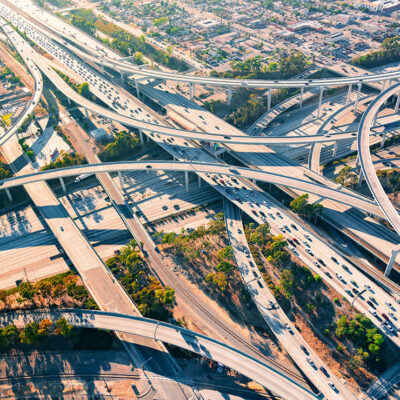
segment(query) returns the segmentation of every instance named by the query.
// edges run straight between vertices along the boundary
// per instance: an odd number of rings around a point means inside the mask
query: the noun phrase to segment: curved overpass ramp
[[[400,234],[400,217],[398,212],[395,208],[385,192],[377,176],[372,160],[369,147],[369,138],[373,121],[380,108],[388,98],[395,94],[400,93],[400,83],[398,83],[377,96],[372,102],[364,113],[359,126],[358,137],[358,153],[362,171],[370,190],[376,201],[376,202],[399,236]]]
[[[146,318],[108,312],[85,310],[62,310],[58,311],[45,311],[9,314],[3,313],[0,318],[2,324],[14,323],[18,325],[46,318],[53,320],[63,317],[72,325],[80,327],[103,329],[137,335],[170,344],[191,351],[220,363],[234,370],[265,387],[287,400],[316,400],[317,396],[269,366],[254,358],[221,342],[196,332],[174,325]]]
[[[371,200],[366,199],[364,196],[345,191],[341,192],[339,184],[337,189],[331,188],[312,182],[282,175],[262,171],[239,167],[233,167],[223,164],[192,162],[183,162],[161,161],[144,162],[122,161],[118,162],[74,166],[53,170],[43,171],[30,174],[8,178],[0,181],[0,189],[4,189],[39,181],[61,178],[83,174],[105,172],[121,172],[137,170],[152,170],[176,171],[215,174],[247,178],[253,180],[267,182],[292,188],[301,190],[310,193],[317,194],[360,209],[369,213],[382,217],[382,213],[378,206]]]

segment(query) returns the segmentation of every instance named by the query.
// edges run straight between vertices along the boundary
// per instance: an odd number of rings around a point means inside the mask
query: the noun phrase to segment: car
[[[258,216],[257,212],[255,210],[251,210],[254,215]]]
[[[339,264],[338,260],[334,257],[332,256],[331,255],[331,260],[337,264]]]
[[[262,283],[258,280],[257,281],[258,285],[260,288],[264,288],[263,287]]]
[[[292,238],[293,242],[297,244],[298,246],[300,244],[298,240],[296,239],[298,238]]]
[[[306,360],[314,369],[317,369],[315,364],[311,358],[307,357]]]
[[[350,280],[350,283],[356,287],[358,288],[358,286],[357,282],[353,281],[355,280]]]
[[[150,165],[146,165],[146,166],[147,169],[151,169],[153,167]]]
[[[335,273],[335,276],[341,281],[343,281],[343,276],[341,274],[337,273]]]
[[[337,388],[336,387],[333,382],[329,381],[328,380],[328,385],[330,386],[333,391],[338,392]]]
[[[352,289],[353,293],[355,293],[357,296],[360,292],[357,290],[359,289],[353,288]]]
[[[286,232],[284,228],[282,227],[279,228],[282,233],[285,233]]]
[[[313,252],[311,250],[307,248],[305,250],[310,256],[314,256]]]
[[[291,226],[291,227],[297,231],[298,229],[296,225],[292,223]]]
[[[363,284],[364,288],[370,291],[371,291],[371,286],[367,284]]]
[[[346,288],[345,291],[350,297],[354,297],[354,295],[350,289]]]
[[[385,306],[386,304],[389,308],[393,309],[393,307],[391,303],[387,301],[385,301]]]
[[[370,308],[368,310],[373,316],[377,317],[377,312],[374,310],[376,309]]]
[[[283,219],[282,214],[281,216],[280,212],[276,212],[276,214],[279,218]]]
[[[59,227],[61,232],[64,232],[64,228],[61,226]]]
[[[309,352],[304,345],[301,344],[300,347],[303,352],[307,355],[309,355]]]
[[[254,277],[257,278],[258,278],[257,273],[254,271],[252,271]]]
[[[381,314],[383,318],[387,321],[389,321],[389,317],[384,313]]]
[[[325,262],[320,258],[317,259],[317,260],[321,265],[326,266]]]
[[[373,296],[369,296],[368,299],[375,304],[378,305],[378,302],[376,300]]]
[[[242,230],[239,228],[238,227],[237,232],[238,234],[242,234]]]
[[[347,272],[351,274],[350,270],[348,266],[344,264],[342,264],[342,268]]]
[[[288,323],[285,323],[285,327],[289,332],[290,333],[293,335],[294,335],[294,333],[292,329]]]
[[[273,309],[275,308],[275,304],[272,300],[268,300],[269,304],[272,310]]]
[[[306,241],[301,242],[308,248],[310,248],[310,244]]]
[[[325,273],[327,277],[328,276],[331,280],[333,278],[331,274],[328,272]]]
[[[367,304],[374,308],[377,307],[375,305],[372,301],[368,300],[367,301],[366,300]]]
[[[381,324],[381,327],[387,330],[392,333],[394,332],[394,330],[391,324],[389,323],[391,322],[386,321],[385,322]]]
[[[320,267],[320,266],[317,260],[313,260],[314,265],[316,265],[319,269]]]
[[[324,373],[325,376],[330,377],[330,376],[327,370],[322,366],[320,366],[320,370]]]
[[[162,208],[163,210],[167,210],[168,208],[168,206],[167,205],[163,205]]]
[[[312,238],[306,233],[304,233],[304,236],[307,240],[312,241]]]

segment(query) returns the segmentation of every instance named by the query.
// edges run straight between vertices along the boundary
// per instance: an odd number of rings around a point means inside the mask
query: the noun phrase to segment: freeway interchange
[[[81,79],[90,81],[92,90],[110,109],[98,106],[74,92],[54,71],[56,64],[44,59],[21,38],[14,36],[5,22],[3,28],[20,53],[24,53],[34,75],[37,89],[28,109],[31,113],[40,96],[43,84],[37,67],[69,98],[92,112],[140,130],[141,135],[145,134],[176,158],[178,162],[162,161],[141,163],[129,162],[94,164],[51,171],[19,175],[1,182],[1,189],[85,173],[116,172],[151,169],[170,170],[195,173],[222,194],[226,199],[240,208],[259,223],[268,222],[272,229],[291,237],[295,236],[309,245],[298,245],[293,251],[315,271],[324,270],[322,278],[352,302],[353,298],[351,288],[362,286],[379,298],[379,312],[398,312],[393,305],[393,298],[355,268],[348,266],[344,259],[322,241],[305,229],[293,228],[293,221],[290,216],[273,209],[275,205],[249,181],[264,181],[317,194],[381,217],[385,215],[399,233],[398,215],[384,193],[372,182],[376,182],[375,170],[370,168],[368,162],[369,146],[368,141],[372,120],[385,100],[400,91],[398,84],[389,88],[375,99],[363,117],[358,134],[359,152],[361,166],[376,202],[339,186],[331,187],[289,176],[219,163],[197,147],[194,141],[242,145],[266,145],[290,143],[309,144],[347,140],[355,137],[355,132],[299,137],[253,137],[233,135],[213,130],[209,133],[183,130],[166,125],[154,115],[150,115],[138,101],[85,65],[74,54],[120,72],[127,72],[164,79],[232,87],[238,86],[275,88],[284,87],[316,87],[344,85],[363,82],[377,82],[398,79],[400,72],[362,77],[321,80],[278,81],[246,81],[214,79],[138,69],[124,62],[104,57],[95,57],[61,40],[54,40],[55,33],[47,32],[48,37],[6,6],[1,6],[0,14],[27,33],[29,37],[61,63],[65,63],[65,72],[81,75]],[[297,364],[326,398],[353,398],[347,388],[327,368],[316,370],[314,362],[320,367],[323,363],[313,351],[304,344],[308,354],[313,356],[313,365],[304,355],[303,349],[281,338],[282,344]],[[296,394],[283,389],[284,385],[274,386],[271,379],[266,381],[260,378],[264,373],[258,367],[246,373],[249,377],[270,388],[286,398],[298,398]],[[292,334],[283,311],[278,309],[275,318],[277,322],[266,321],[278,338],[284,329],[286,338],[291,339]],[[380,325],[380,318],[376,312],[371,314],[369,305],[361,298],[357,298],[354,307],[369,315],[375,324]],[[266,289],[255,275],[253,280],[243,279],[249,286],[251,292]],[[12,137],[16,130],[15,126],[0,139],[3,145]],[[399,337],[384,329],[385,333],[396,345],[400,345]],[[314,397],[298,384],[294,385],[306,399]],[[75,38],[80,32],[66,32],[64,28],[62,32],[65,38]],[[245,371],[236,364],[225,362],[240,372]],[[255,294],[254,300],[258,306],[266,297],[258,299]],[[81,43],[92,43],[93,39],[86,37]],[[396,331],[400,328],[394,320],[392,324]],[[212,354],[208,341],[204,346]],[[287,377],[281,376],[278,380],[288,381]],[[230,238],[238,234],[239,226]],[[243,254],[237,254],[238,259],[243,258]],[[239,219],[233,214],[233,221]],[[237,242],[244,242],[241,236]],[[227,224],[230,215],[228,208]]]

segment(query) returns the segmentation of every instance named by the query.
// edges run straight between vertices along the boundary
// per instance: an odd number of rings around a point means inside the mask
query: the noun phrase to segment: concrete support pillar
[[[357,88],[357,93],[355,102],[354,107],[354,114],[357,111],[358,103],[360,95],[362,84],[360,83],[358,83]]]
[[[103,65],[101,63],[101,68],[103,75],[105,72],[105,70]]]
[[[395,110],[394,110],[396,114],[399,110],[400,100],[400,92],[397,96],[397,98],[395,106]]]
[[[118,175],[120,187],[121,190],[124,189],[124,183],[122,173],[121,171],[118,171]]]
[[[231,105],[232,95],[232,87],[230,86],[228,86],[227,91],[227,104],[230,105]]]
[[[5,190],[7,197],[10,202],[14,201],[13,200],[10,190],[7,188]]]
[[[63,192],[66,193],[66,188],[65,183],[63,177],[59,177],[59,179]]]
[[[269,88],[268,91],[268,98],[267,109],[269,112],[271,108],[272,92],[272,88]]]
[[[360,170],[358,178],[358,186],[361,186],[362,181],[364,177],[364,174],[362,168],[360,168]]]
[[[198,176],[198,185],[200,189],[202,185],[202,180],[200,176]]]
[[[185,171],[185,183],[186,191],[189,192],[189,172],[187,171]]]
[[[191,82],[190,84],[189,82],[189,96],[190,100],[193,100],[193,98],[195,95],[195,84]]]
[[[381,88],[381,93],[385,90],[386,82],[387,81],[382,81]]]
[[[339,141],[335,141],[334,145],[332,158],[335,159],[336,157],[337,152],[338,148]]]
[[[89,118],[89,114],[87,108],[84,108],[85,116],[88,120]]]
[[[352,84],[349,84],[347,96],[346,103],[346,105],[349,104],[352,90]]]
[[[68,96],[67,98],[68,104],[71,105],[71,100]]]
[[[381,148],[383,148],[386,140],[386,129],[383,133],[381,144]]]
[[[302,86],[300,90],[300,100],[299,107],[302,108],[303,102],[304,91],[304,87]]]
[[[135,79],[135,86],[138,99],[139,97],[140,99],[140,96],[139,83],[137,79]]]
[[[111,131],[113,131],[113,123],[111,119],[109,119],[109,122]]]
[[[385,276],[388,277],[389,277],[393,267],[393,265],[396,259],[397,255],[400,251],[400,247],[398,246],[396,246],[392,251],[391,256],[385,270]]]
[[[144,142],[143,137],[143,133],[142,129],[139,129],[140,142],[143,146]]]
[[[320,90],[318,106],[317,117],[318,119],[320,116],[321,109],[322,103],[323,93],[324,89],[321,85]]]
[[[378,113],[380,112],[377,112],[374,116],[371,128],[374,128],[376,125],[376,121],[378,117]]]
[[[357,153],[356,164],[355,166],[358,167],[360,164],[360,159],[358,154]]]
[[[120,72],[120,75],[121,79],[123,85],[124,83],[124,76],[122,72]]]

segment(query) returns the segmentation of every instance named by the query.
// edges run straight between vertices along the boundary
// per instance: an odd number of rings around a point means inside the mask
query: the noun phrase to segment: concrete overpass
[[[228,345],[196,332],[178,326],[155,320],[118,313],[87,310],[73,310],[44,311],[8,314],[4,313],[0,315],[0,322],[3,326],[7,324],[25,325],[27,322],[36,321],[46,318],[54,321],[60,318],[65,318],[69,324],[79,327],[103,329],[136,335],[176,346],[193,352],[222,364],[234,370],[265,387],[287,400],[314,400],[320,397],[316,395],[262,362]],[[333,400],[339,396],[331,396]]]

